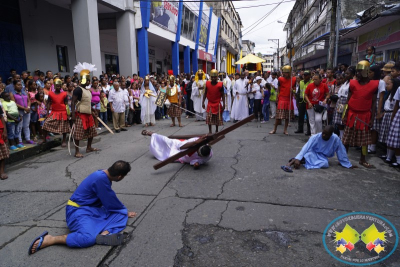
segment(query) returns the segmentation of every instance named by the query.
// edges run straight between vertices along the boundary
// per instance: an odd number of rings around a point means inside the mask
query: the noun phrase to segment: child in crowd
[[[37,89],[37,83],[33,80],[29,80],[27,83],[28,92],[30,100],[31,105],[31,109],[30,114],[31,114],[30,119],[30,125],[31,133],[33,136],[33,141],[35,141],[35,143],[38,139],[36,131],[36,126],[38,119],[37,106],[37,102],[35,97]]]
[[[263,103],[262,112],[264,119],[261,123],[264,123],[269,121],[269,113],[270,103],[271,89],[271,85],[267,83],[266,82],[263,92]]]
[[[107,108],[108,100],[106,95],[104,91],[101,91],[100,98],[100,118],[106,125],[107,123]]]
[[[6,123],[4,117],[3,108],[0,102],[0,180],[4,180],[8,178],[7,174],[5,172],[5,159],[9,158],[9,151],[6,143],[7,139],[7,132]]]
[[[158,91],[159,92],[161,92],[166,93],[167,87],[167,82],[164,80],[162,80],[160,85],[161,85]],[[168,118],[168,116],[165,111],[166,109],[165,104],[162,108],[158,107],[156,108],[159,109],[161,113],[162,119]]]
[[[45,117],[46,119],[47,111],[46,106],[44,102],[45,94],[44,92],[39,92],[35,95],[35,99],[37,100],[37,109],[38,115],[37,128],[38,126],[40,136],[43,136],[43,132],[42,127],[44,123]],[[49,139],[49,137],[46,137],[46,139]]]
[[[6,111],[7,121],[6,125],[7,129],[7,133],[11,151],[12,150],[16,150],[25,146],[19,144],[19,134],[22,128],[22,116],[20,116],[17,105],[14,101],[11,101],[10,93],[4,92],[3,92],[1,96],[2,100],[3,98],[2,105],[5,111]]]

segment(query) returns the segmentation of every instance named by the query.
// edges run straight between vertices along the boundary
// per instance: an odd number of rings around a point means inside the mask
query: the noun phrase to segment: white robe
[[[202,108],[202,103],[204,95],[204,90],[202,94],[199,89],[199,86],[200,84],[201,87],[205,88],[206,81],[202,80],[199,80],[199,85],[197,84],[196,82],[193,82],[192,89],[191,98],[193,102],[193,106],[194,110],[198,115],[203,116],[204,116],[204,118],[202,118],[204,120],[205,116],[204,115],[206,110]],[[206,98],[205,105],[206,107],[208,102]],[[200,117],[196,117],[196,119],[202,119],[200,118]]]
[[[248,100],[247,95],[247,91],[245,87],[246,83],[246,81],[241,79],[235,80],[235,84],[233,88],[233,95],[234,99],[231,112],[231,118],[234,120],[242,120],[249,116]]]
[[[142,88],[140,97],[141,113],[141,120],[143,124],[148,124],[150,123],[155,124],[155,112],[157,107],[155,103],[156,99],[156,97],[151,96],[148,98],[144,95],[145,91],[143,85]],[[153,93],[153,95],[157,95],[154,89],[152,90],[149,85],[149,87]]]
[[[172,156],[184,150],[179,148],[187,143],[196,141],[199,137],[192,138],[187,140],[181,141],[178,139],[171,139],[165,136],[153,133],[151,137],[150,147],[149,148],[154,157],[161,161],[163,161]],[[212,155],[212,149],[208,157],[200,157],[197,152],[194,153],[190,156],[186,155],[178,159],[177,161],[183,163],[187,163],[193,165],[198,162],[200,165],[204,164],[211,159]]]
[[[232,107],[231,105],[232,101],[232,96],[231,92],[232,88],[232,81],[228,78],[227,77],[224,81],[224,85],[226,89],[225,100],[225,110],[230,112]]]

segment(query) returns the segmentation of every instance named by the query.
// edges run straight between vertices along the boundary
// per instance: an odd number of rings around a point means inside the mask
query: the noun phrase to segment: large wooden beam
[[[197,144],[192,147],[178,153],[172,156],[167,159],[156,164],[152,167],[156,170],[170,163],[174,162],[180,158],[188,154],[195,152],[202,146],[208,144],[214,144],[223,139],[227,133],[228,133],[238,128],[251,121],[255,118],[255,117],[254,113],[248,117],[226,128],[219,132],[214,134],[208,135],[206,139]],[[183,136],[175,135],[177,136],[172,136],[168,138],[177,139],[185,139],[194,137],[198,137],[198,135],[181,135]],[[186,137],[186,138],[180,138],[182,137]]]

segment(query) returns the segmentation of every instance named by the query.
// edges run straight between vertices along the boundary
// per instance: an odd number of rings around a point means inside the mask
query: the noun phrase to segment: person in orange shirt
[[[289,120],[294,118],[294,107],[292,99],[295,93],[296,81],[296,77],[291,77],[291,73],[292,69],[289,65],[285,65],[282,69],[283,76],[278,79],[278,97],[277,110],[275,120],[274,129],[269,134],[276,134],[277,126],[281,124],[281,120],[284,119],[285,121],[284,130],[284,134],[288,136],[287,127],[288,129]]]

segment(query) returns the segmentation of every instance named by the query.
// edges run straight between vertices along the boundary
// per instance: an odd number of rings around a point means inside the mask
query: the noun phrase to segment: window
[[[188,39],[195,42],[195,38],[197,30],[197,23],[198,17],[192,12],[184,5],[183,7],[182,14],[182,20],[181,35]]]
[[[68,59],[67,46],[63,46],[57,45],[56,47],[57,53],[58,67],[58,71],[61,72],[69,72],[68,63],[67,64]]]

